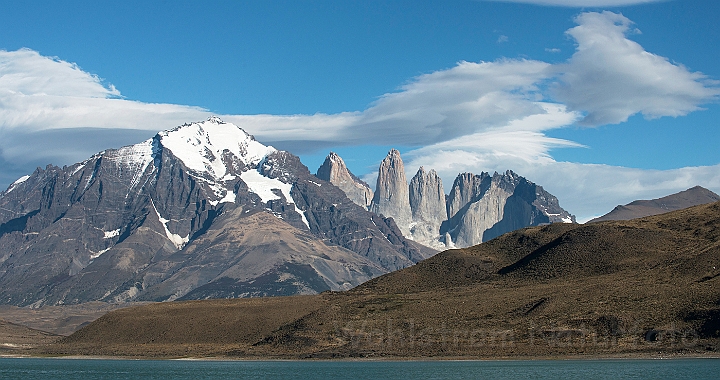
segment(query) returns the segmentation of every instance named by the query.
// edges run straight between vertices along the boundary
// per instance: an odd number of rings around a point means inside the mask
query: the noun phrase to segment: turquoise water
[[[720,379],[720,359],[627,360],[505,361],[358,361],[173,361],[129,360],[43,359],[30,358],[26,359],[0,358],[0,379],[105,379],[109,380],[122,379],[351,379],[501,379],[642,379]]]

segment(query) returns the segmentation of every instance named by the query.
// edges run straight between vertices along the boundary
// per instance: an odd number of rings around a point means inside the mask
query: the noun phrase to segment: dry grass
[[[651,355],[718,354],[720,338],[720,202],[638,220],[580,225],[553,225],[523,229],[470,249],[446,251],[415,266],[377,278],[349,292],[323,294],[315,296],[154,304],[111,312],[61,342],[43,349],[44,353],[157,357],[200,356],[300,358],[371,357],[458,357],[467,358]]]

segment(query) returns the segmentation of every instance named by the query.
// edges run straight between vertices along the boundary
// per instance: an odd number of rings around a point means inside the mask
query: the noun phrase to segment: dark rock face
[[[0,303],[23,306],[101,301],[118,302],[145,299],[161,300],[198,297],[272,295],[345,289],[377,275],[409,266],[434,252],[405,239],[391,219],[382,219],[350,201],[340,189],[311,175],[296,156],[264,146],[235,126],[213,118],[205,122],[189,124],[157,134],[153,139],[129,147],[101,152],[84,162],[63,168],[49,166],[21,179],[0,194]],[[294,285],[286,287],[249,285],[256,278],[275,278]],[[240,255],[253,251],[258,262],[238,261]],[[276,255],[258,255],[275,247]],[[194,281],[179,280],[184,272]],[[223,284],[235,284],[223,291]],[[265,226],[262,235],[254,232]]]
[[[412,213],[410,207],[408,184],[405,173],[404,165],[401,157],[399,151],[392,149],[381,163],[379,169],[375,193],[370,208],[370,212],[387,217],[392,217],[405,236],[410,236],[410,225],[412,221]]]
[[[347,168],[343,159],[334,152],[330,152],[323,163],[317,171],[316,175],[318,178],[329,182],[343,190],[350,200],[359,205],[367,209],[370,205],[373,198],[373,192],[367,184],[352,174]]]

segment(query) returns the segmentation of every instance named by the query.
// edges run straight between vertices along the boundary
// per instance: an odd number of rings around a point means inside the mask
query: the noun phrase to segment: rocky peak
[[[537,185],[509,170],[501,174],[496,172],[491,176],[486,173],[476,176],[470,173],[463,173],[456,178],[453,188],[448,198],[448,212],[450,217],[441,227],[441,233],[445,238],[445,244],[463,247],[478,244],[519,228],[553,222],[574,222],[574,217],[561,208],[556,198]]]
[[[415,176],[411,179],[409,187],[409,199],[413,220],[417,221],[422,220],[430,221],[440,219],[440,222],[445,219],[444,210],[445,212],[445,196],[442,181],[434,169],[432,169],[427,173],[421,165]]]
[[[370,208],[371,211],[379,215],[383,215],[387,217],[392,217],[405,236],[410,236],[410,224],[412,220],[412,213],[410,208],[408,183],[406,178],[404,166],[400,153],[395,149],[391,149],[381,163],[379,168],[376,189]]]
[[[337,153],[330,152],[323,163],[319,168],[316,174],[318,178],[329,182],[343,190],[351,201],[367,209],[369,207],[373,197],[373,192],[367,184],[352,174],[346,166],[343,159]]]
[[[488,173],[483,172],[479,175],[475,175],[467,172],[458,175],[455,180],[452,188],[447,198],[447,219],[451,218],[457,214],[467,204],[482,197],[485,192],[489,189],[492,179]]]
[[[378,217],[350,201],[340,189],[313,177],[297,156],[262,145],[238,127],[215,118],[165,131],[142,143],[98,153],[87,160],[67,167],[48,166],[18,180],[0,198],[0,303],[18,305],[68,304],[95,301],[117,302],[280,295],[346,289],[379,274],[404,268],[432,255],[434,251],[405,239],[392,219]],[[410,215],[405,182],[406,207]]]
[[[499,187],[508,192],[513,192],[516,187],[524,178],[518,175],[511,170],[507,170],[505,173],[501,174],[495,172],[492,177],[492,182],[495,186]]]
[[[446,218],[446,204],[445,195],[441,179],[436,172],[432,169],[427,173],[421,165],[415,176],[411,179],[409,187],[409,198],[413,221],[411,231],[413,239],[421,243],[432,247],[441,248],[440,246],[436,246],[439,241],[439,232],[441,224]]]
[[[264,176],[271,179],[277,179],[284,183],[291,183],[297,180],[298,173],[309,174],[307,168],[303,165],[298,157],[286,151],[276,151],[267,155],[258,165],[258,172]]]

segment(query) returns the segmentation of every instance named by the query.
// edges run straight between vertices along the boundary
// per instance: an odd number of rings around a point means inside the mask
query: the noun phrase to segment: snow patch
[[[99,257],[103,254],[111,249],[112,248],[109,248],[102,250],[95,253],[90,256],[90,260],[93,260]]]
[[[159,213],[151,199],[152,205],[161,224],[162,224],[166,234],[167,238],[175,245],[178,250],[181,250],[189,241],[189,234],[183,238],[178,234],[174,234],[169,231],[167,224],[169,220],[162,217]]]
[[[214,117],[204,122],[198,123],[186,124],[172,130],[160,132],[162,146],[168,149],[190,169],[198,172],[210,174],[216,180],[225,177],[228,169],[222,159],[223,153],[227,152],[231,153],[239,160],[249,166],[255,166],[267,155],[276,151],[273,147],[264,145],[256,141],[252,137],[239,127],[230,123],[225,123]]]
[[[569,216],[565,217],[561,217],[562,214],[558,213],[549,213],[545,211],[542,211],[549,217],[560,217],[560,218],[564,224],[565,223],[572,224],[573,222],[571,217]]]
[[[13,185],[17,185],[24,182],[31,177],[29,175],[25,175],[21,177],[14,182],[13,181]]]
[[[120,232],[120,229],[115,229],[117,230],[108,231],[104,231],[104,238],[107,239],[119,236]]]
[[[286,184],[277,179],[272,179],[264,176],[256,170],[251,170],[242,173],[240,176],[243,181],[247,184],[249,191],[258,195],[264,203],[272,200],[281,199],[281,197],[275,194],[272,190],[275,189],[280,190],[283,195],[285,195],[286,200],[291,203],[293,201],[289,194],[293,184]]]
[[[8,193],[12,191],[16,188],[16,186],[24,182],[31,177],[28,175],[24,175],[11,184],[11,185],[7,191],[6,193]]]
[[[130,169],[132,172],[132,177],[130,187],[132,189],[138,184],[143,174],[150,163],[153,159],[153,139],[149,139],[141,143],[129,146],[123,147],[115,151],[111,154],[106,154],[105,158],[116,163],[119,166]]]
[[[316,182],[310,180],[309,182],[318,186],[319,187],[323,186],[319,183],[316,183]]]
[[[272,200],[281,199],[281,197],[277,195],[272,191],[273,189],[278,190],[283,194],[287,203],[291,204],[295,207],[295,211],[300,215],[305,225],[310,229],[309,223],[303,212],[296,205],[290,193],[293,185],[284,183],[279,180],[266,177],[261,174],[256,170],[252,170],[241,173],[240,178],[247,184],[249,191],[258,195],[264,203]]]
[[[214,206],[215,206],[220,203],[234,203],[237,195],[235,192],[231,191],[227,191],[226,195],[221,199],[218,201],[212,202],[214,201],[209,202]]]
[[[73,176],[81,170],[82,170],[87,163],[88,161],[86,160],[81,163],[77,164],[77,166],[73,171],[71,174],[71,176]]]

